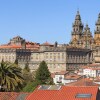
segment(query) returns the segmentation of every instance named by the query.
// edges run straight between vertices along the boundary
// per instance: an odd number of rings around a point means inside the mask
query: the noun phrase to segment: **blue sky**
[[[74,21],[77,10],[78,8],[79,10],[81,15],[82,21],[84,24],[88,23],[90,28],[91,28],[92,34],[94,34],[95,27],[95,23],[98,17],[98,15],[100,11],[100,0],[0,0],[0,44],[4,44],[8,42],[9,40],[15,36],[19,35],[25,39],[31,41],[35,42],[42,43],[46,41],[53,43],[56,41],[58,41],[58,43],[67,43],[69,42],[71,38],[72,24]]]

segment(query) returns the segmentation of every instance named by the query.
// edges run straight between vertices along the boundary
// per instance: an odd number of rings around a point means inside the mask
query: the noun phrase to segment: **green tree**
[[[53,84],[53,83],[50,72],[49,71],[47,65],[45,61],[42,61],[40,64],[38,69],[36,73],[36,79],[34,79],[40,83],[38,84]]]
[[[17,67],[13,64],[8,62],[1,62],[0,67],[0,84],[4,91],[13,91],[17,88],[16,87],[20,88],[18,86],[23,84],[23,80],[24,82],[21,72],[21,68]]]
[[[25,65],[24,70],[23,68],[23,72],[28,73],[26,72],[30,72],[29,64],[28,61]]]
[[[23,68],[22,72],[24,79],[23,87],[22,91],[24,89],[24,92],[26,92],[24,88],[30,86],[29,87],[31,86],[27,85],[31,83],[29,82],[33,82],[32,73],[30,71],[29,65],[28,61],[25,65],[24,70]]]
[[[30,82],[27,84],[26,85],[22,90],[22,92],[33,92],[39,84],[37,81],[33,81],[35,82]]]
[[[44,62],[46,61],[42,61],[39,66],[38,70],[36,72],[30,73],[34,76],[32,77],[36,79],[35,80],[27,82],[27,84],[23,87],[22,92],[30,92],[34,91],[34,90],[38,85],[45,84],[53,84],[53,78],[52,80],[51,75],[49,71],[46,63]],[[30,80],[29,77],[28,79]]]
[[[31,75],[32,73],[32,77],[33,81],[35,81],[36,73],[36,71],[32,71]]]
[[[16,59],[14,63],[14,64],[18,65],[18,59]]]
[[[25,65],[25,66],[22,73],[23,73],[23,76],[25,81],[24,81],[26,84],[31,81],[32,81],[32,75],[30,71],[29,65],[28,61]]]

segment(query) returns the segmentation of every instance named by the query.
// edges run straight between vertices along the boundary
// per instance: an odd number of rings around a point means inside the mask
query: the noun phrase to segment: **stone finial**
[[[81,20],[80,14],[78,9],[75,19],[76,20]]]

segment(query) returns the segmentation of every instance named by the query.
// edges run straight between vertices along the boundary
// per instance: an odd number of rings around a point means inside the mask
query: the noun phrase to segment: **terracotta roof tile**
[[[0,92],[0,100],[19,100],[17,99],[19,97],[20,99],[21,95],[23,96],[23,95],[26,95],[26,96],[29,95],[30,93],[17,93],[17,92]],[[21,99],[21,100],[23,100]],[[19,96],[20,96],[20,97]]]
[[[22,46],[21,45],[17,45],[13,44],[15,45],[1,45],[0,48],[16,48],[14,49],[22,48]],[[26,45],[27,50],[29,48],[35,49],[39,49],[40,46],[36,44],[35,45],[27,44]]]
[[[54,46],[52,44],[46,41],[46,42],[42,44],[40,45],[49,46]]]
[[[82,77],[81,75],[66,75],[65,74],[64,79],[71,79],[76,80]]]
[[[83,78],[79,80],[71,83],[65,84],[68,86],[98,86],[98,84],[94,83],[93,80],[92,80],[88,78]]]
[[[55,75],[64,75],[68,73],[70,71],[63,71],[59,72],[56,72]]]
[[[78,87],[76,86],[61,86],[63,87],[59,90],[36,90],[25,99],[28,100],[90,100],[90,98],[76,98],[77,93],[79,93],[88,94],[88,93],[92,95],[91,98],[91,100],[96,100],[97,90],[98,92],[98,87],[94,86],[93,88],[92,86],[88,87],[82,86],[83,87],[79,86]]]

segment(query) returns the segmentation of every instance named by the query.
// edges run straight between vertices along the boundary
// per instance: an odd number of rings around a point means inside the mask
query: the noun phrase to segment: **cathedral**
[[[81,20],[81,17],[79,11],[77,11],[77,13],[75,17],[75,20],[72,26],[73,28],[72,33],[71,31],[72,38],[69,44],[71,45],[71,46],[84,48],[91,49],[95,48],[100,45],[100,14],[98,15],[98,19],[95,25],[96,25],[96,29],[94,33],[94,39],[93,37],[89,27],[87,23],[85,26],[84,26]]]
[[[89,27],[87,23],[85,26],[83,25],[79,11],[77,11],[77,15],[76,13],[74,24],[73,22],[72,26],[73,29],[71,33],[72,38],[71,36],[71,42],[70,40],[69,45],[75,47],[84,48],[92,50],[93,60],[92,64],[93,63],[100,63],[100,14],[99,12],[98,18],[95,24],[96,28],[94,32],[94,37],[93,37]]]

